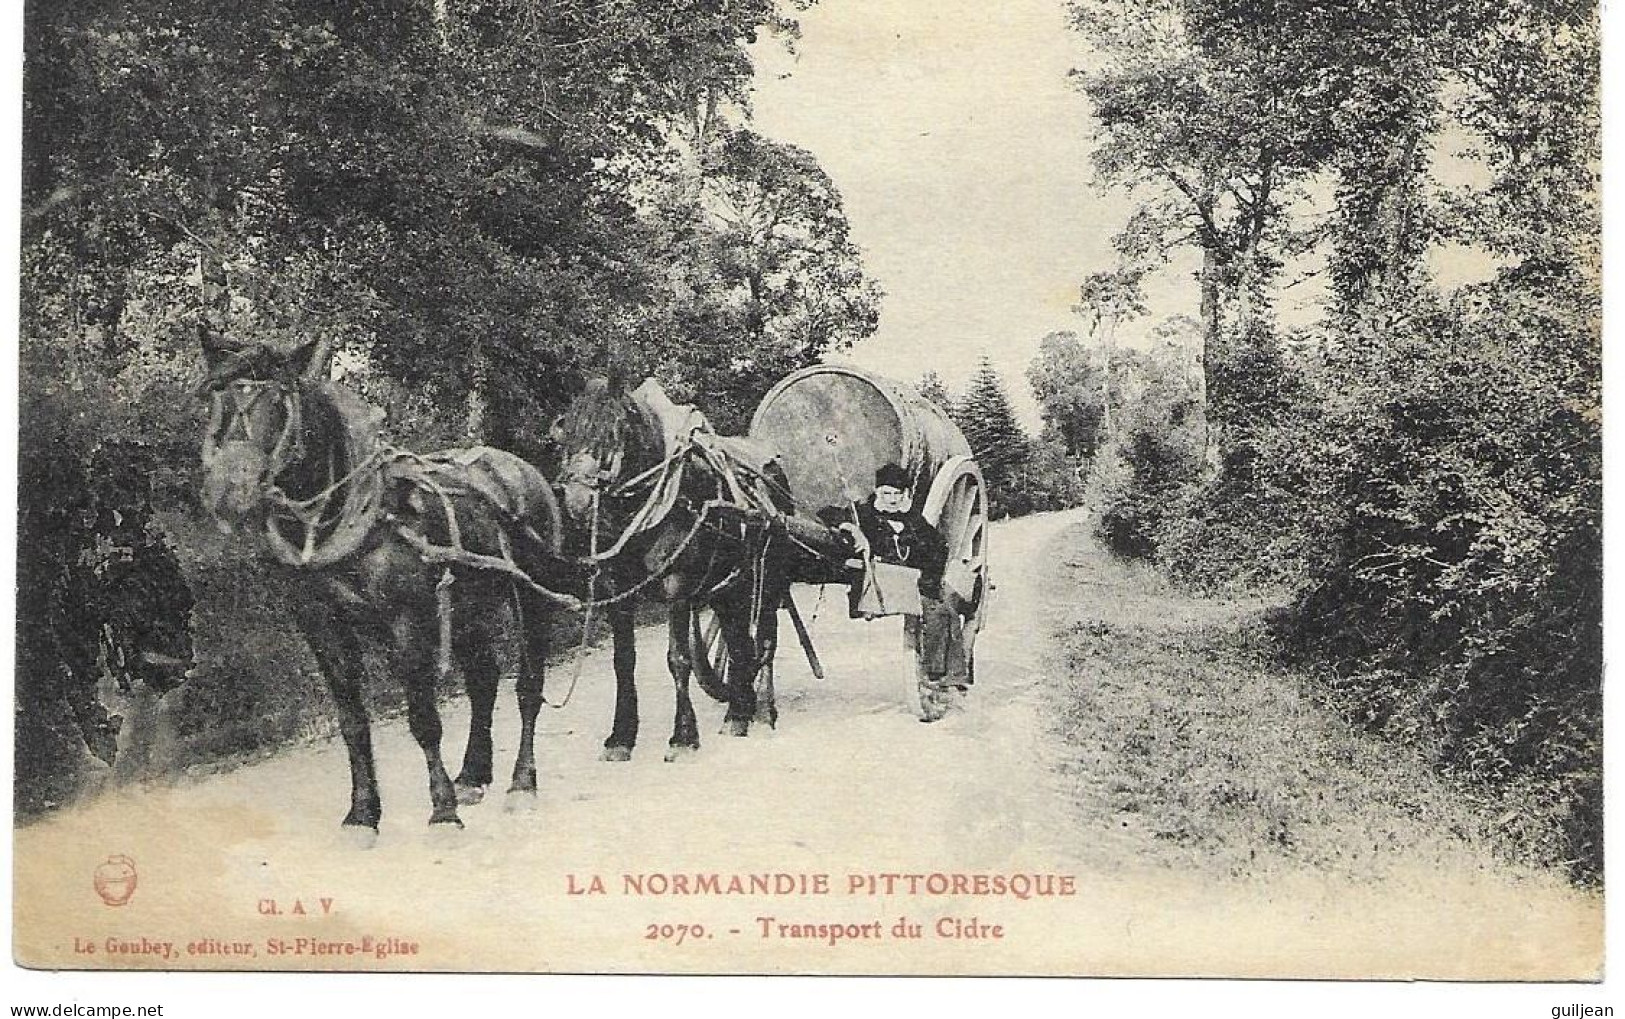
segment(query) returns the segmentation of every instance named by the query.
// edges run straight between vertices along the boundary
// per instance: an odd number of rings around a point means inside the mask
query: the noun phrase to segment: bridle
[[[305,426],[307,394],[299,381],[271,372],[266,378],[214,377],[207,384],[211,420],[201,455],[205,472],[232,447],[246,446],[263,453],[269,447],[264,469],[256,480],[254,496],[264,511],[264,538],[273,557],[288,565],[304,567],[331,565],[353,554],[381,508],[386,465],[403,454],[389,443],[375,442],[345,459],[346,441],[338,438],[330,449],[314,451],[327,464],[311,463]],[[291,468],[309,466],[303,473],[306,488],[295,494],[284,487]],[[284,412],[274,434],[258,422],[273,402]]]
[[[208,436],[201,455],[205,466],[217,456],[225,444],[235,442],[260,445],[261,436],[255,434],[254,413],[266,399],[280,400],[283,411],[283,421],[270,450],[265,478],[266,496],[281,494],[275,479],[290,465],[304,458],[302,404],[295,386],[281,380],[240,378],[223,381],[209,387],[207,391],[211,402]]]
[[[618,448],[608,459],[606,466],[604,458],[584,451],[565,455],[563,464],[568,465],[580,458],[591,457],[599,469],[590,472],[573,470],[566,466],[557,483],[560,488],[570,485],[583,487],[591,491],[594,495],[612,498],[625,494],[622,485],[618,484],[624,461],[625,451]]]

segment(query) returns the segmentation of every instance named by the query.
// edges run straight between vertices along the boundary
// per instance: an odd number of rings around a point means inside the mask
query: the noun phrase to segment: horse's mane
[[[275,485],[293,504],[284,512],[272,512],[268,536],[275,556],[295,566],[337,562],[354,552],[381,519],[382,472],[364,469],[382,450],[377,429],[383,414],[325,382],[301,381],[296,388],[300,427],[294,459],[276,476]]]
[[[308,496],[352,470],[353,462],[346,423],[328,384],[301,381],[296,389],[301,405],[303,461],[291,466],[290,474],[299,489],[311,486],[308,491],[289,490],[288,494],[297,497]],[[329,478],[327,468],[331,463],[334,477]]]
[[[628,438],[628,424],[636,410],[626,394],[610,390],[606,385],[589,383],[588,388],[573,399],[560,419],[559,426],[565,449],[572,452],[588,452],[605,458],[624,449]]]
[[[351,448],[350,429],[329,385],[319,382],[299,381],[296,391],[300,405],[302,457],[288,467],[278,481],[285,493],[294,499],[307,499],[327,489],[336,481],[347,476],[356,464],[358,451]],[[341,497],[324,506],[317,522],[317,537],[321,542],[331,538],[343,519],[347,501]]]

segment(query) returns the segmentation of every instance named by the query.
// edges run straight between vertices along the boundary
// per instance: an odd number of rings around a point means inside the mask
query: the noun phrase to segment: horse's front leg
[[[756,652],[751,632],[751,614],[748,604],[736,596],[714,602],[713,607],[719,620],[731,663],[728,678],[729,704],[725,715],[723,732],[742,737],[748,735],[750,724],[756,712],[756,695],[754,687]]]
[[[455,643],[455,649],[464,677],[470,708],[469,733],[461,770],[454,783],[459,804],[472,805],[481,802],[493,778],[493,717],[500,672],[494,647],[497,637],[490,623],[494,603],[482,599],[471,602],[462,602],[456,607],[469,609],[469,618],[459,621]]]
[[[689,682],[692,672],[691,625],[692,603],[684,598],[673,599],[668,608],[668,640],[667,663],[675,687],[675,710],[673,728],[665,760],[674,761],[698,749],[700,744],[696,717],[690,695]]]
[[[550,606],[539,597],[525,590],[519,594],[521,641],[524,650],[516,683],[516,690],[520,719],[520,740],[509,791],[510,807],[520,807],[535,799],[537,791],[537,770],[535,760],[534,739],[537,719],[543,700],[544,672],[548,648],[546,625]]]
[[[787,594],[787,588],[769,588],[762,602],[756,624],[754,693],[756,700],[755,721],[764,723],[775,729],[778,716],[774,683],[774,663],[776,654],[779,608]]]
[[[601,760],[615,762],[629,761],[636,743],[639,726],[639,712],[636,685],[636,641],[634,613],[632,599],[627,599],[609,606],[608,611],[613,637],[613,661],[616,678],[616,702],[613,729],[604,744]]]
[[[377,784],[368,717],[362,694],[364,678],[361,647],[355,631],[347,622],[333,617],[331,603],[322,598],[301,598],[295,612],[296,621],[303,632],[329,688],[338,717],[339,729],[347,747],[352,781],[351,806],[342,825],[367,831],[376,836],[381,816],[381,803]]]
[[[422,749],[426,760],[432,811],[429,823],[462,826],[457,810],[456,790],[445,768],[441,751],[442,726],[435,700],[436,674],[435,662],[438,634],[438,619],[432,606],[412,606],[396,616],[391,625],[394,642],[393,670],[402,683],[406,698],[410,731]]]

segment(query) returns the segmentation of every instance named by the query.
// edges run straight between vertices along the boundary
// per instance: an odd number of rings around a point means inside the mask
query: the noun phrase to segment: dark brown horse
[[[590,593],[611,620],[617,692],[613,729],[604,743],[603,760],[628,761],[639,732],[633,604],[640,597],[667,602],[668,623],[667,665],[675,686],[676,708],[667,761],[699,748],[698,727],[688,689],[691,674],[710,696],[727,704],[723,731],[744,737],[752,721],[777,722],[770,672],[777,638],[777,610],[787,595],[797,550],[785,537],[771,508],[787,513],[791,506],[782,474],[742,454],[729,457],[725,440],[693,443],[679,415],[660,417],[647,400],[613,388],[604,379],[592,379],[551,430],[560,460],[558,479],[566,521],[566,549],[593,574]],[[729,663],[721,676],[714,671],[700,620],[702,606],[712,610]],[[639,387],[670,411],[680,411],[655,390]]]
[[[390,448],[377,439],[378,413],[326,380],[328,358],[316,342],[289,354],[226,340],[204,331],[209,419],[203,443],[203,503],[223,531],[254,535],[291,584],[293,613],[330,688],[349,755],[353,794],[344,825],[375,836],[381,815],[368,715],[363,698],[362,637],[378,637],[391,648],[391,670],[404,688],[410,731],[426,756],[433,825],[461,825],[457,805],[479,802],[492,779],[491,723],[498,679],[501,622],[511,608],[520,626],[517,691],[521,728],[509,802],[523,803],[535,796],[534,724],[542,701],[545,619],[551,600],[517,578],[544,575],[559,541],[559,512],[549,484],[537,470],[511,454],[484,446],[419,456]],[[449,669],[453,653],[464,674],[471,710],[470,733],[460,773],[454,784],[441,758],[442,727],[436,704],[436,674]]]

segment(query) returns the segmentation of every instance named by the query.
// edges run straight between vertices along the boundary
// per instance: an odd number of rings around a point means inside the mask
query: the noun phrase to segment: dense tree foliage
[[[1104,372],[1091,351],[1073,332],[1061,331],[1045,336],[1026,373],[1028,382],[1040,406],[1044,420],[1044,436],[1058,442],[1068,455],[1086,459],[1093,458],[1106,426],[1107,396]]]
[[[630,375],[662,364],[684,379],[717,367],[734,388],[715,395],[735,409],[777,375],[874,329],[874,292],[846,235],[839,195],[810,158],[725,125],[725,111],[743,101],[751,70],[744,48],[763,31],[793,32],[770,0],[659,5],[519,2],[327,5],[281,0],[244,10],[170,1],[121,5],[34,3],[26,20],[25,337],[43,367],[61,365],[92,386],[136,371],[143,386],[186,376],[192,325],[201,317],[230,332],[276,341],[314,332],[360,355],[377,376],[455,427],[523,448],[542,404],[582,368],[614,365]],[[754,224],[716,224],[718,198],[751,189]],[[730,302],[731,291],[745,285],[772,291]]]
[[[1084,288],[1084,304],[1099,309],[1103,291],[1109,306],[1133,307],[1141,278],[1180,246],[1199,250],[1204,381],[1213,384],[1213,363],[1223,356],[1225,341],[1247,334],[1225,326],[1268,314],[1270,286],[1295,242],[1282,217],[1335,145],[1335,116],[1350,87],[1347,70],[1323,58],[1346,25],[1334,5],[1296,2],[1234,3],[1224,0],[1081,0],[1071,5],[1074,23],[1098,51],[1095,69],[1078,76],[1103,132],[1094,158],[1102,181],[1127,188],[1141,199],[1116,241],[1120,265],[1092,275]]]
[[[809,152],[771,141],[746,129],[727,128],[702,135],[700,158],[695,170],[697,202],[679,194],[673,239],[674,260],[666,276],[675,296],[669,334],[673,340],[660,373],[677,391],[700,402],[724,430],[743,430],[760,397],[780,378],[873,332],[878,324],[880,289],[864,275],[857,250],[850,240],[840,193]]]
[[[1112,363],[1108,387],[1110,402],[1120,408],[1093,464],[1088,503],[1098,511],[1098,530],[1109,549],[1129,557],[1151,557],[1178,512],[1182,491],[1199,477],[1203,461],[1204,434],[1196,410],[1199,394],[1187,349],[1178,343],[1164,343],[1147,350],[1122,350]]]
[[[1102,271],[1135,282],[1175,246],[1193,243],[1202,253],[1199,405],[1215,428],[1201,468],[1180,473],[1166,452],[1182,442],[1172,418],[1157,440],[1125,434],[1102,524],[1109,536],[1135,523],[1120,549],[1155,559],[1192,584],[1283,584],[1294,602],[1277,627],[1285,649],[1324,668],[1331,692],[1352,717],[1421,747],[1472,795],[1497,800],[1525,852],[1592,879],[1601,868],[1601,662],[1598,41],[1596,4],[1569,0],[1369,0],[1332,4],[1316,0],[1168,0],[1150,6],[1076,0],[1076,21],[1106,57],[1082,82],[1107,133],[1099,161],[1106,180],[1133,188],[1140,202],[1119,240],[1120,264]],[[1271,311],[1284,278],[1306,266],[1322,266],[1329,285],[1324,317],[1311,328],[1284,332]],[[1464,250],[1492,265],[1477,281],[1443,283],[1433,270],[1434,257]],[[1152,504],[1170,507],[1157,520],[1137,511]]]
[[[953,399],[940,375],[935,370],[928,370],[916,384],[916,388],[920,395],[945,412],[951,412],[953,405]]]
[[[572,0],[269,1],[240,6],[185,0],[30,0],[25,19],[21,346],[25,457],[41,460],[60,432],[89,455],[101,441],[135,440],[149,453],[160,518],[177,539],[192,586],[227,598],[275,633],[279,615],[260,578],[197,529],[188,499],[200,411],[189,392],[202,370],[195,341],[200,324],[239,339],[288,346],[316,336],[326,342],[347,382],[392,411],[392,436],[415,446],[477,438],[536,457],[549,420],[586,372],[609,370],[627,382],[651,371],[735,427],[773,380],[874,331],[878,294],[849,238],[839,193],[810,155],[749,131],[750,46],[767,35],[794,42],[796,0],[672,0],[658,4]],[[180,711],[199,727],[280,739],[298,719],[237,726],[226,718],[299,702],[295,645],[242,649],[223,637],[243,622],[202,596],[195,612],[200,664]],[[22,498],[50,501],[51,490],[34,486]]]

